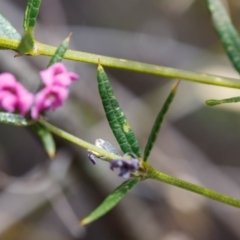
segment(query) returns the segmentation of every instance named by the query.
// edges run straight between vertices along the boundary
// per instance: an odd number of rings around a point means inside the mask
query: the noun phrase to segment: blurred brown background
[[[123,179],[117,177],[117,172],[110,171],[107,163],[99,162],[95,167],[88,161],[86,151],[56,137],[58,152],[55,160],[50,162],[42,148],[39,140],[30,130],[0,124],[0,239],[7,240],[64,240],[85,239],[174,240],[203,240],[240,239],[240,210],[162,183],[151,181],[144,181],[128,194],[118,206],[104,217],[84,228],[78,226],[78,220],[84,217],[100,203]],[[37,40],[57,46],[72,31],[71,48],[94,53],[194,71],[210,73],[218,75],[239,78],[226,57],[213,29],[205,3],[201,0],[130,0],[126,1],[106,0],[101,1],[93,0],[43,0],[36,28]],[[238,96],[239,92],[235,90],[181,81],[178,93],[166,119],[151,156],[151,164],[161,171],[235,197],[240,198],[240,136],[239,103],[210,108],[205,105],[205,100]],[[96,138],[102,138],[118,146],[107,124],[98,94],[96,80],[96,66],[83,63],[65,61],[66,65],[81,76],[81,80],[72,86],[71,96],[62,108],[49,116],[50,121],[60,127],[90,142],[94,142]],[[143,149],[153,122],[171,87],[176,80],[172,80],[113,69],[106,69],[118,99]],[[15,53],[11,51],[0,51],[0,72],[10,71],[32,90],[36,88],[39,80],[38,71],[46,67],[49,59],[45,57],[29,57],[13,58]],[[22,33],[22,20],[27,0],[0,0],[1,13]],[[236,26],[240,31],[240,2],[236,0],[224,1]]]

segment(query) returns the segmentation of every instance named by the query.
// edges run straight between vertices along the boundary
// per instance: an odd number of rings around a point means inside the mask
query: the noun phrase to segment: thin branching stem
[[[147,174],[146,174],[149,179],[153,179],[159,181],[187,190],[201,195],[219,202],[239,208],[240,208],[240,200],[211,190],[194,184],[188,182],[174,177],[168,175],[158,171],[150,167],[148,168],[147,169]]]
[[[62,138],[67,140],[75,144],[80,146],[93,152],[95,152],[102,156],[103,156],[108,160],[110,161],[115,159],[119,159],[119,155],[116,155],[101,148],[96,147],[96,146],[85,141],[63,130],[56,127],[48,122],[42,118],[39,120],[38,120],[41,124],[48,128],[49,131],[57,135]]]
[[[171,176],[157,171],[147,164],[145,169],[146,173],[145,174],[146,178],[153,179],[159,181],[188,190],[217,201],[236,207],[240,208],[240,200],[231,197],[211,190],[194,184],[188,182]],[[85,141],[66,132],[54,126],[48,122],[43,119],[40,119],[39,122],[49,129],[48,130],[57,135],[69,141],[86,149],[96,152],[104,157],[110,161],[119,158],[119,156],[97,147]]]

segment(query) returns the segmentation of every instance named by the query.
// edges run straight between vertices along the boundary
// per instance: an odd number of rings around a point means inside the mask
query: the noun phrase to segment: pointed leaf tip
[[[83,220],[79,222],[79,225],[83,226],[88,224],[89,222],[87,220],[83,219]]]
[[[172,88],[170,93],[165,101],[163,106],[158,114],[158,115],[154,123],[145,148],[144,153],[144,161],[147,161],[157,137],[162,125],[164,118],[167,113],[174,98],[178,87],[180,82],[179,80]]]
[[[51,161],[52,160],[55,158],[56,154],[55,149],[51,149],[53,150],[49,150],[48,153],[47,153]]]
[[[98,66],[97,70],[103,70],[103,68],[100,63],[100,59],[98,57]]]
[[[72,32],[71,32],[66,39],[67,41],[71,41],[70,40],[72,36]]]
[[[36,122],[36,123],[32,125],[32,128],[34,131],[40,138],[42,142],[44,149],[51,160],[52,159],[55,157],[56,149],[55,142],[51,132],[43,125],[39,123]]]
[[[135,186],[136,186],[139,181],[139,180],[135,178],[133,179],[129,179],[124,182],[114,190],[111,194],[107,196],[103,202],[93,211],[86,217],[82,220],[80,221],[80,225],[86,225],[96,220],[107,213],[108,212],[119,203],[124,196]]]
[[[180,80],[178,80],[176,84],[172,87],[172,92],[175,93],[176,93],[177,90],[180,83]]]
[[[61,62],[68,48],[70,40],[72,33],[70,33],[68,37],[62,41],[63,42],[59,45],[54,54],[50,60],[48,64],[48,67],[52,65],[57,62]]]
[[[206,101],[206,103],[208,106],[212,106],[228,103],[235,103],[240,102],[240,97],[235,97],[231,98],[223,99],[219,100],[211,99]]]
[[[211,106],[217,105],[221,103],[218,103],[218,100],[210,99],[212,100],[208,100],[204,103],[206,103],[206,105]]]

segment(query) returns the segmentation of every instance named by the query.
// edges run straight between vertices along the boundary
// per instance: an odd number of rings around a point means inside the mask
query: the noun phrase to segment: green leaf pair
[[[98,82],[99,92],[108,122],[123,152],[126,153],[133,152],[136,156],[141,157],[141,152],[139,144],[129,124],[125,115],[120,107],[118,102],[115,96],[112,88],[109,82],[107,75],[104,70],[100,63],[97,70],[97,78]],[[144,161],[147,161],[149,155],[157,137],[159,131],[162,123],[167,112],[175,95],[177,88],[178,82],[172,89],[161,110],[158,115],[154,124],[145,149],[144,154]]]
[[[126,153],[132,152],[141,159],[141,152],[140,147],[134,133],[131,128],[115,96],[107,76],[102,66],[99,64],[97,71],[97,78],[98,82],[99,92],[108,122],[123,152]],[[136,186],[140,179],[134,178],[135,179],[130,179],[124,182],[111,193],[97,208],[81,221],[82,225],[88,224],[102,216],[112,209],[127,193],[131,189]],[[143,160],[146,162],[147,161],[153,146],[156,140],[163,121],[166,114],[168,110],[177,91],[178,83],[172,88],[170,93],[158,115],[153,126],[145,148]]]

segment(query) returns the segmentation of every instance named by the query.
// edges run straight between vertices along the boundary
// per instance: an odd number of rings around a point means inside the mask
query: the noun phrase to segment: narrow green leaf
[[[21,38],[21,36],[17,31],[5,17],[4,18],[2,14],[0,14],[0,37],[2,37],[10,39],[20,40]]]
[[[110,84],[107,76],[104,70],[100,64],[97,70],[97,76],[99,92],[108,122],[121,148],[124,153],[131,152],[135,153],[139,157],[141,157],[141,153],[139,145],[137,140],[121,108],[120,107],[118,102],[115,96],[112,88]]]
[[[206,104],[209,106],[213,106],[226,103],[235,103],[240,102],[240,97],[235,97],[231,98],[218,100],[212,99],[206,101]]]
[[[212,19],[215,29],[228,55],[230,60],[237,71],[240,73],[240,38],[238,33],[235,28],[222,3],[221,0],[206,0]]]
[[[35,45],[34,34],[34,28],[41,3],[41,0],[28,0],[27,7],[25,13],[23,25],[24,31],[25,32],[18,47],[18,52],[19,54],[15,56],[28,55],[36,55],[37,51],[37,45]]]
[[[39,123],[34,123],[32,126],[32,128],[37,135],[39,136],[43,144],[45,150],[50,158],[50,159],[54,158],[56,150],[55,143],[55,142],[51,133],[45,126]]]
[[[135,186],[136,186],[139,181],[138,179],[129,179],[124,182],[111,193],[98,207],[80,222],[81,225],[85,225],[90,223],[99,218],[108,212],[115,206],[119,203],[122,198],[126,195],[129,190],[130,190]]]
[[[34,55],[32,54],[34,51],[34,39],[33,35],[31,31],[27,31],[22,38],[20,43],[18,47],[18,51],[19,55]],[[16,56],[18,56],[17,54]]]
[[[175,96],[179,84],[179,80],[173,87],[165,102],[156,119],[153,126],[149,137],[144,151],[144,161],[147,161],[154,144],[156,140],[160,129],[165,116]]]
[[[57,62],[61,62],[66,51],[67,51],[69,44],[70,39],[72,34],[70,33],[69,35],[59,46],[52,57],[49,62],[48,67],[52,65]]]
[[[33,120],[28,120],[22,116],[18,114],[11,113],[5,112],[0,112],[0,123],[2,123],[18,126],[23,126],[23,127],[33,124]]]
[[[28,0],[28,1],[24,17],[23,27],[25,32],[30,31],[28,32],[33,32],[36,21],[39,11],[41,3],[41,0]]]

